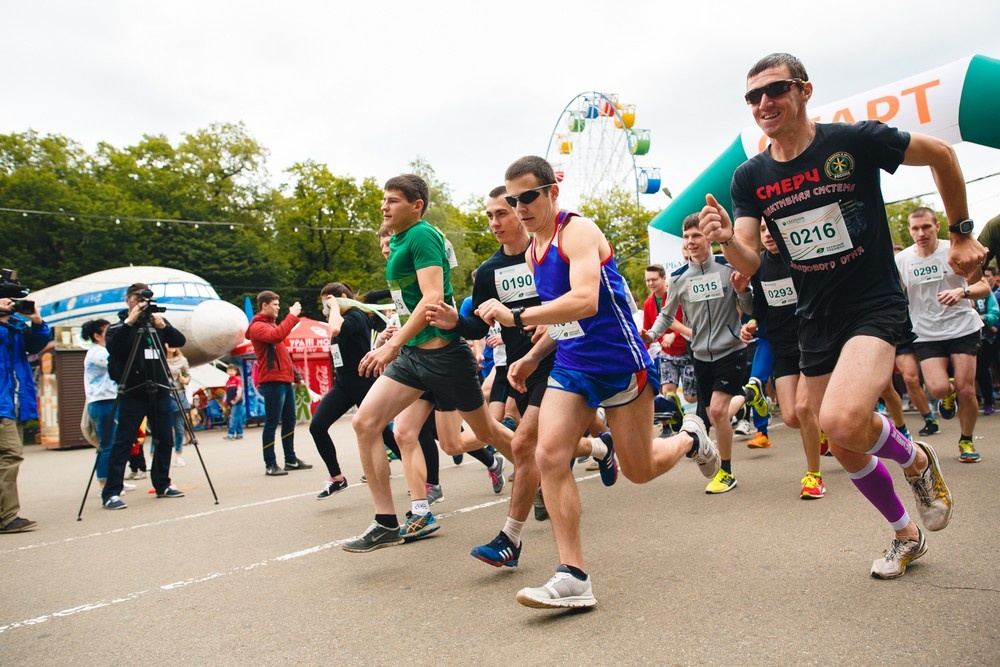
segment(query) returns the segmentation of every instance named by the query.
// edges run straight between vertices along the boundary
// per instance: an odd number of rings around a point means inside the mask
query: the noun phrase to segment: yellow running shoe
[[[961,439],[959,442],[960,456],[960,461],[964,463],[972,463],[981,461],[980,455],[976,450],[972,441],[965,439]]]
[[[811,472],[807,472],[806,476],[802,478],[801,482],[802,486],[800,497],[803,499],[817,499],[822,498],[825,494],[825,487],[821,476]]]
[[[706,494],[719,494],[727,492],[731,490],[737,486],[737,481],[732,474],[720,469],[708,484],[705,489]]]

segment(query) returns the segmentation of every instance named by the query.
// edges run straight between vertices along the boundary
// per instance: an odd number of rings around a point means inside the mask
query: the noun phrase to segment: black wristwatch
[[[957,234],[969,235],[973,233],[974,224],[971,219],[964,219],[955,224],[949,226],[948,230],[950,233]]]
[[[514,322],[514,326],[519,330],[523,330],[524,326],[521,318],[522,314],[525,310],[525,307],[516,307],[511,310]]]

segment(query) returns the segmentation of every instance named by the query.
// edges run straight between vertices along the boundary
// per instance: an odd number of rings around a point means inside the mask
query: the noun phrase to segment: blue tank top
[[[648,367],[651,361],[634,321],[626,294],[626,285],[616,266],[613,253],[601,264],[598,310],[594,316],[563,324],[548,326],[549,334],[557,341],[556,365],[562,368],[597,375],[632,373]],[[543,302],[551,301],[570,291],[569,264],[559,249],[558,240],[562,227],[578,214],[561,210],[557,215],[555,231],[540,260],[536,259],[535,238],[531,241],[530,254],[538,295]]]

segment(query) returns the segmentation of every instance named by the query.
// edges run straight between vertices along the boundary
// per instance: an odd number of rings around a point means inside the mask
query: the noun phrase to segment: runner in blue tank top
[[[645,483],[671,469],[683,457],[693,458],[707,477],[714,476],[719,467],[718,452],[697,415],[686,416],[681,432],[669,438],[652,439],[653,399],[657,392],[658,374],[647,372],[653,367],[633,321],[622,278],[616,268],[610,244],[593,221],[558,209],[558,187],[552,166],[541,157],[529,156],[514,162],[505,174],[508,201],[527,230],[535,235],[527,257],[542,304],[511,309],[496,299],[482,303],[478,311],[483,320],[521,328],[547,324],[550,344],[556,346],[556,358],[539,411],[536,458],[561,562],[554,575],[544,586],[519,590],[517,600],[526,606],[540,608],[590,607],[596,604],[589,575],[585,573],[579,524],[580,502],[573,474],[566,464],[597,408],[603,406],[615,441],[607,432],[600,437],[617,453],[625,476],[635,483]],[[523,390],[521,371],[512,366],[507,375],[513,386]]]

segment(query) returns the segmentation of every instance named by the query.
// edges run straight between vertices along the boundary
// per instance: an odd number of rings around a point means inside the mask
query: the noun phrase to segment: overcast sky
[[[823,105],[977,53],[1000,59],[1000,4],[994,0],[790,2],[548,2],[542,0],[483,3],[472,0],[335,2],[108,1],[104,2],[0,0],[0,95],[0,134],[33,130],[67,136],[92,151],[100,140],[122,147],[138,142],[144,134],[167,136],[173,142],[214,122],[244,122],[249,133],[270,152],[268,167],[276,184],[287,180],[283,171],[297,160],[327,163],[334,174],[385,179],[403,171],[418,155],[428,161],[459,203],[500,183],[505,165],[524,154],[544,155],[554,126],[566,104],[584,90],[612,93],[637,105],[637,126],[652,130],[652,148],[641,164],[661,168],[664,183],[677,195],[699,175],[752,119],[742,99],[746,71],[759,57],[778,50],[801,57],[816,88],[811,104]],[[1000,172],[1000,151],[962,144],[957,148],[968,180]],[[1000,212],[1000,176],[969,187],[971,213],[979,224]],[[916,195],[934,188],[926,169],[902,168],[903,174],[885,181],[886,200]],[[665,196],[647,202],[648,207],[667,205]]]

